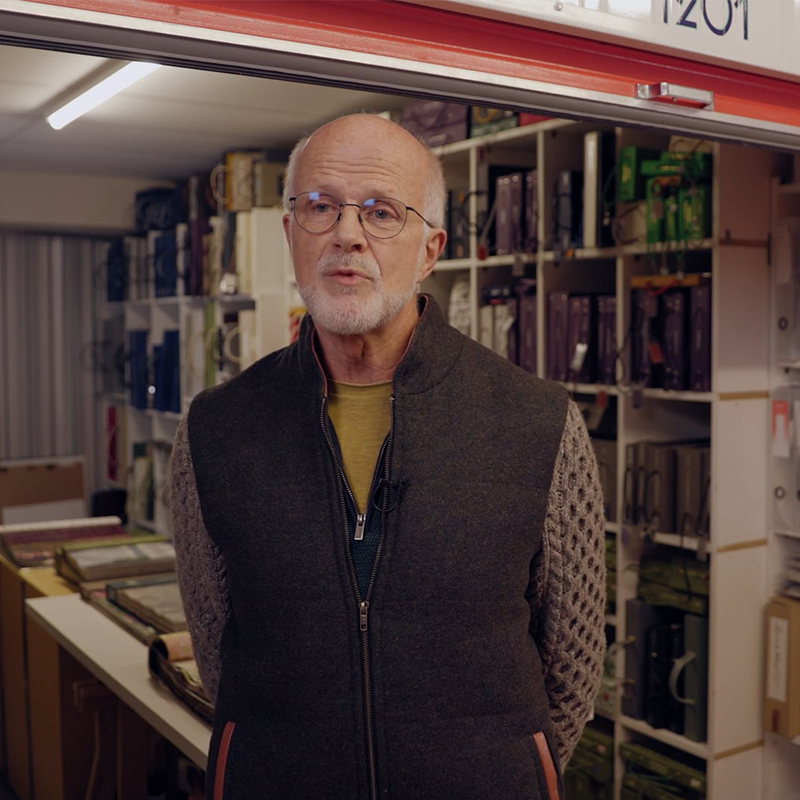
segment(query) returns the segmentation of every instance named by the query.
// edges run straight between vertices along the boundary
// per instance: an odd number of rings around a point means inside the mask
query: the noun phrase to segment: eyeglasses
[[[365,232],[376,238],[387,239],[397,236],[405,227],[408,217],[408,211],[415,212],[429,227],[434,227],[415,209],[395,199],[381,197],[368,199],[359,204],[353,203],[343,203],[333,195],[313,191],[301,193],[289,199],[295,220],[302,229],[313,234],[323,234],[333,229],[341,219],[343,207],[350,206],[357,208],[359,220]]]

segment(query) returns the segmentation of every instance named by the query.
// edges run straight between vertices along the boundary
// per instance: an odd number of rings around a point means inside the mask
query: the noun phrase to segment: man
[[[298,144],[289,163],[284,223],[300,292],[309,309],[296,344],[263,358],[238,378],[197,396],[178,431],[173,451],[172,506],[181,587],[201,675],[217,709],[206,778],[208,798],[459,800],[556,800],[560,791],[560,773],[589,715],[600,677],[603,648],[604,575],[602,498],[591,448],[580,414],[561,387],[535,379],[448,326],[432,298],[416,293],[443,249],[444,182],[438,161],[409,133],[378,116],[358,115],[335,119]]]

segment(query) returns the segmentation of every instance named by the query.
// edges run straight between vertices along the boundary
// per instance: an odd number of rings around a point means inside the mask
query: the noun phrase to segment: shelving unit
[[[800,279],[796,255],[787,250],[785,237],[794,238],[800,229],[800,183],[780,184],[775,180],[772,187],[771,206],[771,240],[773,244],[772,287],[770,328],[771,334],[770,375],[772,399],[786,399],[785,390],[800,386],[800,355],[797,351],[797,319],[792,316],[793,299],[790,294]],[[775,494],[776,486],[789,476],[777,467],[775,445],[770,441],[767,447],[769,458],[769,479],[765,490],[770,503],[767,526],[768,534],[767,588],[770,596],[780,594],[783,587],[782,572],[788,547],[797,545],[800,540],[800,525],[791,526],[793,514],[784,512],[796,501],[790,486],[785,501],[777,502]],[[800,736],[790,739],[768,732],[765,736],[765,785],[764,800],[790,800],[800,784]],[[797,436],[798,419],[792,408],[793,441]],[[790,469],[797,469],[796,452]],[[780,320],[786,317],[786,325]]]
[[[254,324],[248,333],[256,339],[247,345],[255,358],[289,344],[288,308],[297,304],[288,253],[281,225],[282,209],[257,208],[249,212],[249,288],[252,292],[226,295],[153,297],[104,304],[103,316],[124,314],[124,347],[129,349],[128,336],[132,330],[148,331],[148,353],[151,357],[153,344],[160,341],[165,330],[178,330],[180,358],[180,412],[132,407],[129,392],[104,393],[105,406],[115,405],[121,418],[120,430],[124,432],[126,474],[114,484],[129,489],[129,514],[131,525],[168,536],[172,533],[165,493],[169,451],[179,423],[194,396],[206,387],[226,380],[239,370],[239,364],[221,355],[220,336],[226,337],[233,356],[244,356],[242,341],[244,326],[238,325],[241,311],[253,312]],[[135,497],[134,448],[135,443],[149,443],[153,453],[154,518],[149,521],[132,502]],[[125,380],[130,384],[130,366]]]
[[[662,441],[687,438],[711,439],[711,531],[707,542],[660,531],[647,536],[622,522],[607,523],[606,531],[617,536],[617,612],[605,619],[617,642],[616,673],[619,686],[624,678],[625,601],[637,595],[635,565],[649,542],[710,559],[708,738],[700,743],[618,713],[610,717],[616,741],[653,741],[706,763],[708,800],[760,797],[765,744],[761,720],[763,611],[766,594],[766,499],[763,485],[741,476],[765,474],[767,464],[769,279],[767,261],[771,159],[768,152],[714,143],[712,237],[694,243],[685,251],[674,243],[646,246],[635,242],[614,247],[579,249],[571,257],[558,260],[550,245],[550,188],[558,170],[583,164],[583,134],[598,127],[556,119],[440,147],[449,188],[469,190],[469,257],[440,262],[421,288],[435,297],[446,313],[455,280],[468,281],[470,332],[477,339],[481,288],[523,277],[537,281],[537,374],[545,376],[547,296],[551,291],[600,292],[617,297],[617,342],[624,343],[630,324],[630,281],[666,264],[712,274],[712,392],[675,391],[627,386],[624,364],[630,364],[629,346],[621,350],[616,385],[564,383],[570,393],[589,401],[606,395],[612,404],[617,433],[617,520],[623,520],[624,455],[627,444],[643,439]],[[204,368],[208,331],[222,326],[224,314],[245,310],[255,311],[256,355],[263,355],[289,343],[288,310],[298,302],[281,223],[282,209],[254,209],[251,218],[251,285],[246,295],[138,300],[124,304],[126,331],[141,325],[157,336],[170,324],[180,329],[182,367],[181,412],[208,381]],[[530,166],[538,170],[539,252],[481,258],[477,230],[477,171],[482,159]],[[173,413],[141,412],[126,406],[128,441],[172,440],[180,415]],[[618,144],[668,148],[668,135],[606,127]],[[613,797],[620,798],[624,764],[617,754]],[[791,204],[793,195],[781,186],[780,193]]]
[[[520,276],[536,279],[538,375],[545,377],[547,297],[552,290],[616,295],[617,303],[617,343],[625,342],[630,320],[630,281],[634,275],[645,275],[664,264],[712,274],[712,392],[675,391],[627,386],[622,366],[618,365],[618,385],[564,384],[571,394],[588,399],[604,394],[615,399],[617,431],[617,518],[622,520],[625,447],[643,438],[658,441],[694,438],[711,439],[711,529],[708,541],[655,531],[649,541],[694,556],[710,558],[708,738],[702,744],[617,713],[613,720],[615,741],[652,740],[706,762],[708,800],[760,797],[764,743],[761,719],[763,614],[765,598],[766,539],[763,534],[767,510],[763,484],[743,477],[765,475],[766,463],[768,389],[768,249],[771,154],[724,144],[713,144],[713,235],[684,248],[675,243],[580,249],[560,261],[549,247],[551,225],[550,192],[558,169],[583,166],[583,133],[605,127],[554,120],[440,148],[450,188],[470,189],[470,258],[441,262],[423,288],[433,294],[445,309],[456,274],[469,281],[472,335],[476,337],[481,290],[485,285],[507,283]],[[499,163],[527,164],[538,170],[539,252],[479,258],[475,194],[479,160],[497,157]],[[628,568],[638,563],[646,542],[640,531],[614,522],[606,530],[617,535],[617,614],[607,617],[607,625],[616,627],[616,641],[625,643],[625,600],[636,596],[636,574]],[[668,149],[668,135],[615,128],[617,147],[632,145]],[[616,756],[614,798],[620,797],[624,763]],[[624,645],[617,653],[617,683],[623,679]],[[622,363],[631,363],[628,346],[622,352]]]

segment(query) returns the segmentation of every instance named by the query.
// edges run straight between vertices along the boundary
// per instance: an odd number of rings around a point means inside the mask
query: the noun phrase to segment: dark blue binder
[[[148,404],[148,390],[149,382],[147,348],[148,330],[134,330],[129,332],[130,354],[130,402],[133,407],[139,409],[146,409]]]
[[[155,239],[154,266],[154,277],[155,297],[175,296],[177,291],[177,250],[175,233],[173,229],[160,235]]]

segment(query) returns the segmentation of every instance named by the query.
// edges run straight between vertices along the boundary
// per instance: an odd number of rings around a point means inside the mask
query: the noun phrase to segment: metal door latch
[[[654,84],[636,84],[636,98],[644,100],[650,100],[667,101],[677,104],[694,106],[708,110],[713,110],[714,95],[712,91],[705,90],[682,86],[666,82],[662,82]]]

